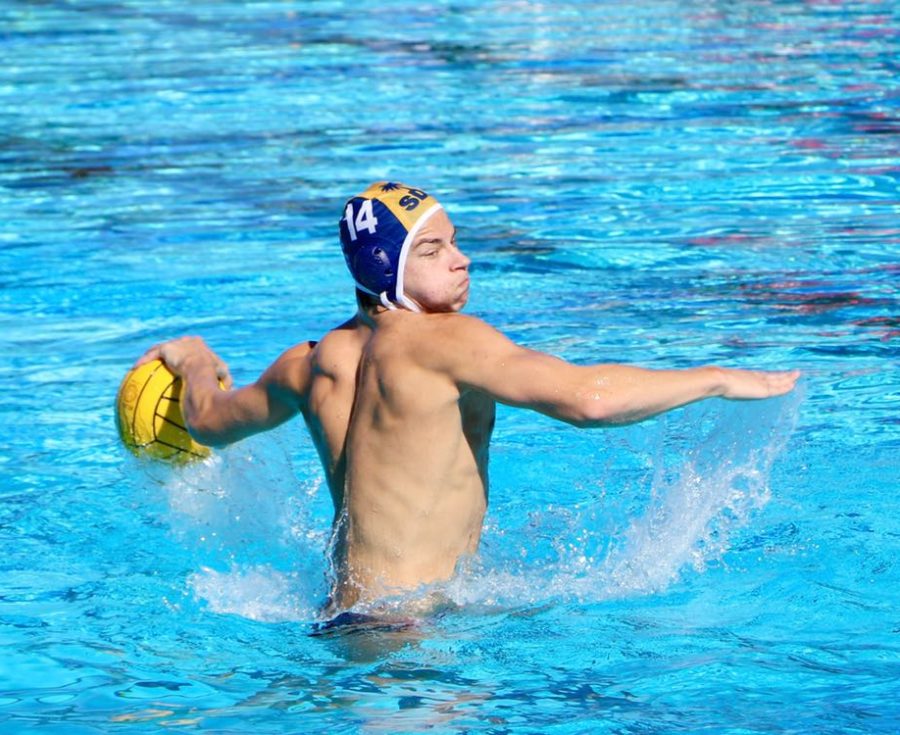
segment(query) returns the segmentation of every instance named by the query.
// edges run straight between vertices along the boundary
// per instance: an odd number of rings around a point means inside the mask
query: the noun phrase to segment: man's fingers
[[[161,347],[157,345],[148,350],[136,361],[132,367],[132,369],[136,368],[153,360],[157,359],[161,359]]]
[[[212,367],[217,378],[226,390],[230,390],[233,385],[233,380],[227,365],[198,337],[183,337],[155,345],[146,351],[135,363],[133,367],[138,367],[155,359],[161,359],[173,373],[181,377],[185,364],[189,361],[203,365],[205,368]]]
[[[780,395],[788,392],[793,389],[800,374],[798,370],[775,373],[770,373],[767,377],[770,390],[772,395]]]
[[[800,374],[798,370],[786,371],[762,371],[726,370],[730,385],[723,397],[735,400],[748,400],[765,398],[785,394],[793,389]]]

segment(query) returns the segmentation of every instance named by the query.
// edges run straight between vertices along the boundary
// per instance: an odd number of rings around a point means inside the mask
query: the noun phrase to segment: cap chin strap
[[[384,291],[378,294],[362,285],[358,282],[354,281],[357,288],[361,291],[377,298],[384,307],[389,310],[396,310],[401,307],[416,313],[421,313],[422,309],[415,301],[404,294],[400,294],[398,299],[399,304],[393,302],[389,299],[388,292]]]
[[[422,311],[421,307],[412,299],[404,293],[400,293],[399,296],[399,300],[403,307],[407,309],[412,312],[421,313]]]
[[[416,313],[421,313],[422,310],[417,303],[404,294],[399,294],[400,307]],[[386,292],[382,292],[379,297],[380,300],[383,306],[390,310],[398,310],[398,305],[390,301]]]
[[[416,313],[421,313],[422,309],[417,303],[406,295],[404,289],[404,278],[406,261],[413,241],[419,231],[432,216],[443,209],[440,203],[434,202],[419,218],[408,232],[403,242],[398,260],[398,266],[397,281],[395,289],[398,305]],[[386,302],[386,294],[382,294],[382,303]]]

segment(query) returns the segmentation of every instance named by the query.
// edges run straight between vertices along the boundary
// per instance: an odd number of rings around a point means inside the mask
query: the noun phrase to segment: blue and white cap
[[[360,194],[348,200],[339,224],[342,248],[345,260],[358,289],[379,298],[384,306],[390,309],[401,307],[414,311],[421,311],[416,303],[405,295],[403,289],[403,274],[409,249],[417,233],[429,218],[443,208],[436,200],[420,189],[393,182],[377,182]]]

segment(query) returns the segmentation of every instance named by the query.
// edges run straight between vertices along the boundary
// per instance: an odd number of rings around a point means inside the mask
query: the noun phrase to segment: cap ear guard
[[[439,203],[435,202],[428,209],[424,211],[405,237],[400,253],[398,267],[397,284],[395,288],[395,300],[411,311],[420,312],[420,307],[413,300],[406,296],[404,288],[404,277],[406,261],[413,242],[417,234],[422,227],[434,214],[443,208]]]

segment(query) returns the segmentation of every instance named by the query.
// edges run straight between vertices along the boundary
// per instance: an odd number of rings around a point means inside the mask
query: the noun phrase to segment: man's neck
[[[378,318],[389,311],[387,308],[381,305],[374,305],[366,306],[360,305],[358,308],[356,318],[359,323],[370,328],[374,329],[377,324]]]
[[[358,322],[374,329],[379,319],[385,315],[394,312],[415,313],[401,306],[393,310],[379,304],[374,305],[359,305],[356,317]],[[423,313],[428,313],[423,310]]]

